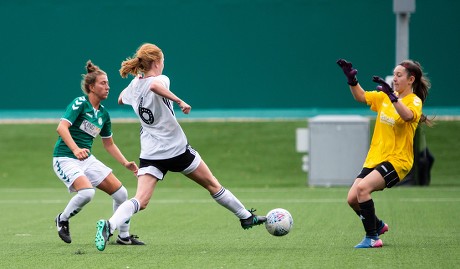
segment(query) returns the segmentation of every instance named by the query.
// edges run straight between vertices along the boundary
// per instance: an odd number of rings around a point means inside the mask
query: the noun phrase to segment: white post
[[[396,65],[402,61],[409,58],[409,28],[410,14],[415,12],[415,0],[393,0],[393,9],[396,16]]]

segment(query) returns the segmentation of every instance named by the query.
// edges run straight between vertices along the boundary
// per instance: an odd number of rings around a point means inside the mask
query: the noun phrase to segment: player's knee
[[[93,198],[95,194],[95,189],[91,188],[87,189],[83,189],[78,191],[78,195],[80,196],[82,200],[85,204],[91,201]]]
[[[354,208],[359,207],[358,199],[357,196],[357,192],[356,188],[357,184],[354,184],[350,189],[347,196],[347,203],[348,203],[350,207]]]
[[[357,196],[359,201],[359,197],[361,197],[366,196],[371,194],[372,190],[372,188],[366,184],[359,183],[357,187]]]

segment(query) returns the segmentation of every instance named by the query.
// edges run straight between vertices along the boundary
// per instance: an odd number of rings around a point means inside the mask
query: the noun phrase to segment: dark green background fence
[[[352,99],[340,69],[334,63],[340,56],[351,60],[359,70],[358,78],[365,88],[371,89],[376,86],[371,80],[372,75],[385,76],[391,74],[395,64],[395,17],[392,0],[197,0],[141,0],[66,1],[48,0],[6,1],[0,0],[1,42],[1,87],[0,110],[20,109],[61,110],[76,96],[81,94],[80,82],[86,60],[91,59],[108,73],[111,86],[111,95],[105,103],[110,109],[117,109],[116,100],[119,92],[129,82],[120,78],[118,71],[121,61],[132,55],[142,42],[154,42],[164,50],[166,60],[164,73],[172,79],[171,89],[196,109],[237,109],[336,108],[341,109],[363,107]],[[460,0],[416,0],[416,11],[410,18],[410,57],[421,62],[432,80],[432,91],[426,107],[457,107],[460,94],[456,81],[460,72],[460,20],[458,15]]]

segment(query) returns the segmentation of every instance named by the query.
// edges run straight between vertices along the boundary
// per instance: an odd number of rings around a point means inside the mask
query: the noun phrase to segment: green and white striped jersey
[[[64,114],[61,120],[67,120],[71,125],[69,128],[70,133],[76,144],[81,148],[86,148],[91,151],[94,139],[98,134],[102,137],[112,137],[111,122],[109,114],[102,104],[100,105],[99,110],[94,109],[91,104],[84,95],[76,98],[68,105]],[[65,157],[76,158],[72,152],[64,142],[61,137],[59,137],[54,148],[53,157]]]

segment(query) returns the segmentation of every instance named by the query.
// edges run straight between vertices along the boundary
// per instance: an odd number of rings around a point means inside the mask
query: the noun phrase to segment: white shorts
[[[72,185],[77,178],[81,176],[86,176],[94,187],[98,186],[112,171],[111,169],[98,160],[92,155],[86,159],[81,161],[77,159],[66,157],[53,157],[53,169],[56,174],[61,181],[65,184],[70,192],[76,192]]]

